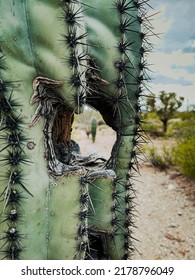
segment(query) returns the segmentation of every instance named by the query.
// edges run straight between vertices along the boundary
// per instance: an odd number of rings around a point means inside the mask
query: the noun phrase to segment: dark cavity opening
[[[109,259],[108,257],[107,250],[106,235],[107,234],[103,232],[93,231],[91,230],[89,233],[89,247],[87,250],[86,259],[88,260],[92,259],[95,260],[104,260]]]

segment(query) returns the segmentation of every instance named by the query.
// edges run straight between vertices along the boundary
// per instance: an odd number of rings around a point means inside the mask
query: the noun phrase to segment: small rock
[[[177,225],[172,224],[167,227],[169,228],[175,228],[179,226]]]
[[[177,251],[183,256],[185,256],[187,252],[185,248],[181,248]]]
[[[172,234],[168,233],[164,233],[166,234],[164,235],[167,239],[174,240],[175,240],[175,238]]]
[[[159,255],[158,255],[154,257],[154,260],[161,260],[163,258]]]
[[[183,209],[184,209],[189,206],[185,204],[184,205],[180,207]]]
[[[174,240],[178,242],[183,242],[185,241],[178,236],[176,237],[174,236],[170,233],[165,233],[165,235],[164,235],[167,239]]]
[[[176,189],[176,186],[172,184],[170,184],[166,187],[170,190],[172,190]]]

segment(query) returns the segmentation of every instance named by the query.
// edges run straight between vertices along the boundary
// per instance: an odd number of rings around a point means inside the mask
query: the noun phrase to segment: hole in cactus
[[[34,126],[43,115],[45,122],[44,128],[45,146],[45,157],[47,161],[47,166],[50,174],[55,178],[66,174],[83,170],[83,167],[89,170],[99,169],[105,166],[110,154],[114,142],[116,137],[114,130],[112,131],[113,118],[109,111],[110,107],[109,101],[107,106],[102,106],[106,99],[103,95],[98,97],[98,99],[90,96],[87,102],[90,106],[95,107],[96,111],[86,109],[83,114],[75,115],[72,109],[65,104],[64,100],[52,89],[61,86],[62,82],[39,76],[33,82],[34,92],[30,101],[31,104],[38,103],[38,107],[30,123],[30,127]],[[89,147],[88,138],[86,138],[90,135],[93,146],[91,151],[87,151],[86,147]],[[100,145],[101,149],[104,144],[104,155],[101,154],[102,150],[98,151],[97,147]],[[105,124],[100,116],[101,113],[103,115],[105,121],[110,127],[108,128]],[[105,135],[108,131],[112,133],[111,140]],[[82,135],[78,133],[80,127],[80,133],[84,133],[86,141],[82,139]],[[83,128],[80,124],[87,119],[89,123],[85,123]],[[110,143],[110,150],[105,146],[105,142]],[[72,127],[74,127],[74,133],[72,133]],[[99,145],[97,144],[99,139],[100,141]],[[82,156],[81,152],[86,154]],[[79,122],[79,118],[81,118],[81,122]],[[94,111],[97,115],[94,116]],[[87,152],[92,153],[87,155]],[[97,114],[99,110],[100,114]],[[89,116],[91,113],[91,119]]]
[[[99,260],[103,260],[108,259],[107,247],[106,238],[106,233],[104,232],[93,231],[91,230],[89,234],[89,248],[88,248],[86,256],[87,256],[87,259]]]
[[[113,129],[108,126],[103,119],[101,115],[98,111],[93,110],[87,107],[82,114],[75,116],[73,126],[72,135],[72,139],[79,144],[81,154],[84,155],[95,153],[99,156],[108,160],[111,154],[112,147],[116,139],[116,134]]]
[[[53,122],[46,124],[47,135],[48,139],[47,143],[48,157],[48,166],[52,172],[51,175],[61,175],[68,171],[76,171],[81,168],[85,167],[92,170],[102,168],[106,163],[110,156],[113,143],[115,142],[115,132],[107,126],[98,112],[86,109],[85,113],[78,115],[73,115],[73,112],[63,106],[60,106],[56,112]],[[51,140],[48,136],[51,128]]]
[[[71,171],[78,168],[85,167],[91,170],[102,168],[105,165],[111,154],[112,147],[115,141],[116,136],[114,131],[106,125],[101,116],[97,111],[86,109],[81,115],[73,115],[72,111],[60,106],[53,121],[51,138],[52,142],[48,142],[48,156],[49,162],[55,163],[59,168],[62,163],[62,169],[66,168],[67,171]],[[51,156],[54,151],[55,158]],[[55,167],[55,175],[57,170]],[[48,165],[51,169],[51,164]],[[109,150],[108,147],[108,142],[109,144]]]

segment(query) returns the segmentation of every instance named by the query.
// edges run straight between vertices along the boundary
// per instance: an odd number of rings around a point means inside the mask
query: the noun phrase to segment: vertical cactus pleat
[[[129,259],[133,251],[134,201],[133,176],[138,170],[137,147],[140,142],[144,141],[139,113],[140,109],[139,101],[145,82],[148,78],[146,74],[147,66],[145,55],[152,48],[147,39],[151,28],[147,16],[148,0],[100,0],[96,1],[90,0],[53,0],[15,1],[0,1],[0,169],[0,259]],[[82,114],[85,106],[89,106],[99,111],[105,121],[116,133],[116,140],[108,161],[93,155],[82,157],[78,144],[70,138],[75,114]],[[92,124],[94,142],[98,122]]]
[[[134,196],[132,179],[133,173],[137,168],[136,147],[138,143],[140,127],[139,108],[139,97],[142,90],[141,85],[143,78],[144,59],[143,56],[145,51],[143,46],[144,34],[141,28],[141,24],[146,16],[146,11],[144,5],[144,1],[108,0],[104,6],[101,1],[96,1],[96,9],[86,9],[87,33],[87,39],[90,46],[88,54],[91,60],[96,66],[93,71],[101,75],[99,81],[94,82],[89,74],[87,81],[92,94],[87,94],[87,102],[100,111],[106,123],[116,131],[117,138],[112,151],[111,156],[106,165],[107,168],[112,168],[116,173],[117,178],[114,182],[113,199],[112,207],[113,217],[111,222],[112,226],[112,232],[108,238],[110,258],[119,259],[128,258],[130,253],[134,250],[132,243],[133,209],[133,200]],[[94,1],[83,1],[92,6]],[[102,79],[107,81],[107,84],[101,82]]]
[[[53,179],[47,173],[57,176],[61,175],[68,165],[62,164],[56,154],[62,142],[70,143],[70,137],[73,112],[82,111],[82,103],[80,99],[84,91],[85,85],[84,75],[85,69],[84,62],[80,63],[83,51],[81,49],[80,44],[83,39],[81,24],[77,24],[76,28],[70,24],[66,24],[66,18],[69,13],[65,4],[61,6],[57,1],[19,1],[14,5],[13,1],[1,2],[0,7],[1,37],[1,58],[0,62],[1,68],[0,86],[1,114],[1,183],[1,225],[0,248],[1,258],[10,259],[40,259],[55,258],[48,249],[48,242],[50,234],[54,243],[55,237],[59,240],[55,232],[55,227],[50,231],[49,223],[50,219],[48,190]],[[77,249],[75,244],[74,253],[67,251],[62,258],[73,259],[76,255]],[[52,129],[54,124],[58,138],[54,144],[51,133],[47,130]],[[77,227],[78,223],[70,209],[71,215],[76,224],[72,225],[76,231],[71,236],[77,235]],[[56,123],[55,116],[61,114],[62,123]],[[60,214],[56,220],[57,224],[62,214],[63,208],[59,204]],[[77,191],[77,198],[80,194],[79,183],[75,184]],[[33,107],[28,104],[39,103],[35,112]],[[76,9],[76,3],[71,5],[72,12]],[[75,41],[74,45],[66,41],[70,39]],[[47,167],[44,160],[47,159]],[[13,217],[10,213],[16,213]],[[42,116],[44,120],[39,121]],[[42,132],[44,127],[44,136]],[[68,146],[67,150],[72,148]]]

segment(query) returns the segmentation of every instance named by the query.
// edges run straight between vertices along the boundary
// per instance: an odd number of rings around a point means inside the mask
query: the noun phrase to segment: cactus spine
[[[15,1],[0,1],[0,115],[1,119],[0,126],[1,181],[0,188],[0,255],[2,259],[82,259],[91,258],[128,259],[133,249],[132,238],[133,214],[134,209],[133,202],[134,195],[132,179],[137,163],[135,148],[140,140],[139,98],[144,77],[145,62],[143,57],[147,49],[144,45],[147,31],[141,31],[141,24],[146,28],[150,27],[148,23],[144,25],[144,17],[147,21],[147,1],[133,0],[100,1],[84,0],[57,1],[53,0]],[[74,115],[82,113],[84,105],[90,105],[101,113],[106,123],[116,131],[117,138],[112,150],[111,157],[106,163],[97,161],[98,156],[81,157],[77,143],[71,140],[71,132]],[[93,244],[97,237],[101,239],[102,252],[94,253]],[[37,108],[31,106],[37,102]]]

